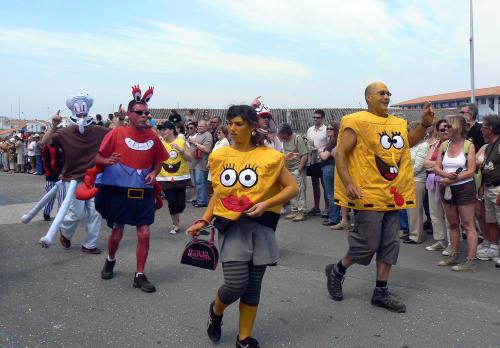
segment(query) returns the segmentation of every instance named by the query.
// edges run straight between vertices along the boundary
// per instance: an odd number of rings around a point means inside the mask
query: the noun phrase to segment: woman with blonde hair
[[[438,263],[439,266],[452,266],[452,271],[476,271],[477,267],[475,259],[478,239],[474,220],[476,196],[476,189],[474,178],[476,166],[474,145],[466,137],[466,120],[461,116],[449,116],[447,120],[451,127],[450,132],[450,140],[443,142],[440,148],[440,154],[437,159],[434,169],[435,174],[443,178],[440,182],[441,197],[448,222],[451,242],[451,255]],[[459,263],[459,245],[460,239],[459,228],[461,224],[467,233],[468,254],[465,262]]]

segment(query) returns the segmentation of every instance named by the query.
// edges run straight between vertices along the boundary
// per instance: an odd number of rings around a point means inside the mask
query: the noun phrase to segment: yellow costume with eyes
[[[341,121],[338,143],[341,143],[344,130],[348,128],[352,129],[357,135],[357,143],[347,159],[347,167],[353,183],[361,189],[363,197],[359,199],[353,200],[347,197],[345,188],[336,169],[335,173],[334,202],[339,205],[359,210],[388,211],[415,207],[414,181],[409,148],[407,125],[406,120],[390,115],[386,117],[380,117],[366,111],[362,111],[343,117]]]
[[[186,160],[178,150],[172,147],[172,145],[162,140],[162,143],[167,151],[169,155],[168,159],[162,163],[161,171],[159,173],[157,177],[157,181],[170,182],[176,182],[190,179],[190,174],[189,167]],[[179,137],[178,137],[173,141],[179,148],[183,149],[185,146],[185,140]]]
[[[208,159],[212,177],[212,183],[216,200],[213,215],[234,221],[240,217],[241,213],[247,210],[256,203],[264,201],[280,192],[282,187],[277,180],[284,165],[284,155],[273,149],[265,147],[259,147],[247,152],[237,151],[230,147],[224,147],[212,152]],[[281,205],[267,209],[271,212],[280,215]]]

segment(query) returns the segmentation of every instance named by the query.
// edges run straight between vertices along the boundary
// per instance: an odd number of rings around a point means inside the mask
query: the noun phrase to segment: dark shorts
[[[349,231],[348,240],[349,248],[346,256],[355,263],[363,265],[369,265],[374,255],[377,254],[376,260],[384,262],[391,265],[396,265],[398,257],[400,244],[399,235],[399,211],[368,211],[354,210],[354,228]]]
[[[316,164],[312,164],[306,167],[306,172],[307,176],[322,178],[322,176],[321,163],[314,163]]]
[[[474,204],[477,198],[477,194],[475,182],[474,180],[458,185],[450,186],[451,190],[452,196],[451,200],[445,200],[444,195],[445,187],[441,186],[440,189],[441,198],[442,202],[446,204],[457,205],[467,205]]]
[[[109,227],[115,223],[127,225],[150,225],[154,223],[155,211],[155,197],[153,189],[145,189],[143,193],[136,190],[131,192],[123,193],[122,190],[129,190],[125,188],[116,189],[116,186],[102,185],[97,185],[99,190],[95,198],[95,204],[96,210],[100,213],[103,218],[107,220]]]
[[[173,188],[163,189],[168,205],[169,211],[171,215],[178,214],[182,213],[187,205],[185,204],[186,198],[186,187],[180,188]]]

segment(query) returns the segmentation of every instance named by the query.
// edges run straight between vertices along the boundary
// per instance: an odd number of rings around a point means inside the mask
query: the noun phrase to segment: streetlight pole
[[[474,50],[473,29],[473,0],[470,0],[470,40],[469,38],[470,44],[470,68],[471,90],[471,103],[475,103],[475,94],[474,73]]]

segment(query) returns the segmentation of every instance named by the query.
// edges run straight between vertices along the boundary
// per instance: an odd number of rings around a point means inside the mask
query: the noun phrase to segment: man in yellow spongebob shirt
[[[406,306],[388,291],[387,283],[391,267],[396,264],[399,252],[399,209],[414,208],[415,200],[411,162],[409,149],[423,138],[427,128],[433,124],[434,116],[429,104],[425,105],[420,126],[408,134],[406,121],[387,113],[391,94],[386,85],[380,82],[375,82],[368,85],[365,90],[365,98],[369,110],[345,116],[341,121],[336,158],[335,185],[334,199],[336,204],[353,209],[355,218],[354,230],[349,231],[348,240],[349,247],[346,255],[338,263],[327,265],[325,271],[327,278],[327,288],[332,299],[340,302],[343,298],[342,285],[347,268],[354,264],[369,265],[375,253],[377,262],[376,285],[371,301],[372,305],[382,307],[394,312],[402,313],[406,311]]]

